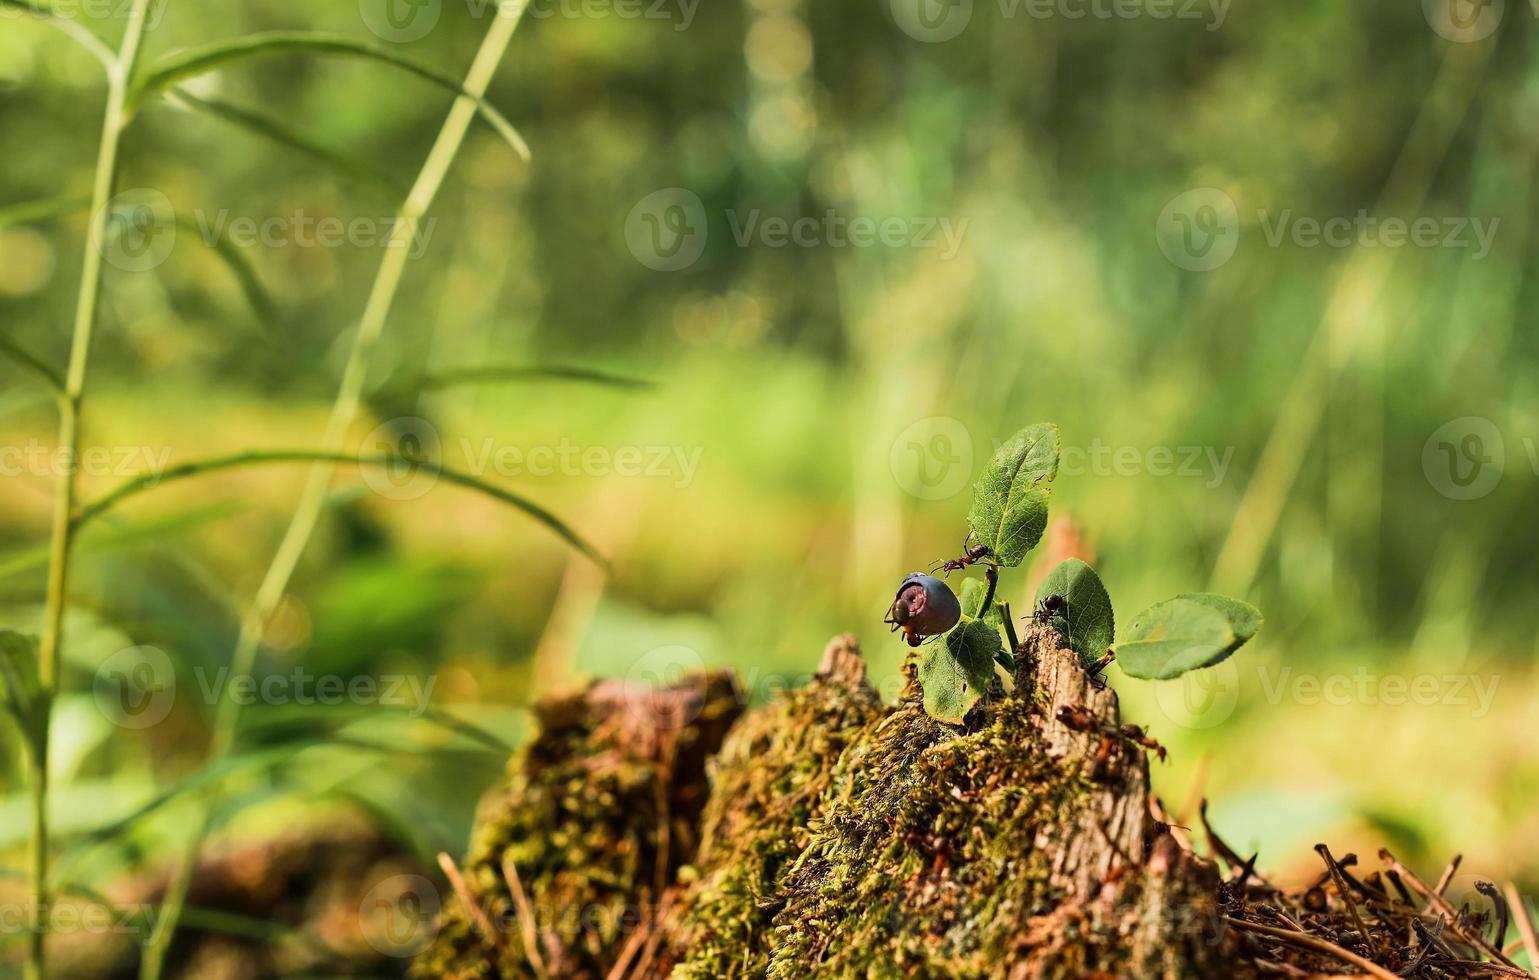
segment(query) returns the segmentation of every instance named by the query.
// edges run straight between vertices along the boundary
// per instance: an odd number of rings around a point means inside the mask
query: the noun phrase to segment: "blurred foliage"
[[[1007,578],[1000,595],[1024,615],[1045,569],[1071,554],[1092,559],[1120,609],[1134,610],[1200,582],[1250,600],[1268,617],[1218,715],[1172,710],[1187,693],[1112,677],[1131,715],[1173,749],[1155,784],[1174,808],[1203,785],[1219,827],[1278,864],[1329,835],[1338,853],[1383,839],[1429,863],[1462,849],[1470,867],[1539,884],[1539,786],[1535,492],[1539,357],[1532,235],[1539,110],[1532,16],[1516,3],[1491,41],[1456,45],[1435,34],[1417,4],[1235,4],[1219,26],[1184,19],[1031,17],[981,2],[956,40],[924,44],[897,29],[887,5],[701,4],[689,23],[535,6],[490,94],[534,149],[528,167],[482,126],[455,167],[376,359],[375,425],[408,416],[427,420],[450,464],[517,449],[483,475],[526,492],[592,536],[614,564],[607,578],[521,516],[449,486],[397,500],[348,473],[267,641],[263,671],[433,677],[433,705],[513,743],[530,696],[594,673],[633,677],[651,650],[675,645],[742,671],[756,700],[808,673],[828,635],[856,631],[889,697],[904,648],[880,631],[882,608],[904,572],[959,553],[971,476],[942,500],[918,499],[897,463],[904,430],[934,416],[958,421],[973,473],[1021,423],[1053,418],[1069,447],[1209,449],[1195,476],[1094,464],[1059,475],[1047,548],[1032,574]],[[225,218],[388,218],[436,132],[450,99],[423,81],[362,61],[275,59],[209,76],[190,90],[271,118],[376,179],[342,176],[312,156],[168,101],[144,109],[127,135],[123,187],[159,189],[184,219],[173,253],[151,273],[109,272],[86,442],[176,462],[248,448],[313,446],[381,249],[290,245],[239,249],[275,307],[263,317],[240,274],[193,230]],[[212,708],[197,691],[229,656],[237,615],[269,559],[304,472],[284,468],[229,472],[146,495],[84,538],[55,753],[65,871],[94,887],[155,862],[180,829],[175,805],[116,826],[200,762]],[[361,800],[418,854],[461,850],[476,798],[497,779],[501,758],[450,730],[386,713],[383,757],[335,743],[336,728],[295,727],[282,762],[264,758],[228,777],[251,794]],[[11,16],[0,21],[0,210],[88,191],[101,103],[100,67],[62,36]],[[64,363],[85,215],[76,209],[0,227],[0,317],[6,337],[51,365]],[[1369,214],[1499,219],[1489,256],[1459,249],[1271,246],[1264,225],[1281,216],[1348,217]],[[261,30],[320,29],[374,42],[355,5],[256,0],[232,8],[171,2],[149,38],[149,56]],[[52,474],[24,466],[0,480],[0,625],[36,629]],[[732,232],[750,217],[824,217],[965,221],[960,249],[739,244]],[[168,651],[182,692],[166,721],[143,731],[115,728],[97,708],[92,675],[108,656],[138,643]],[[1240,246],[1212,272],[1183,271],[1161,254],[1153,227],[1168,200],[1198,186],[1222,190],[1238,203]],[[653,272],[627,248],[626,218],[648,194],[677,186],[700,197],[710,229],[701,258],[682,271]],[[1486,712],[1467,704],[1310,703],[1279,677],[1470,675],[1497,687]],[[1469,415],[1489,419],[1505,439],[1505,476],[1490,494],[1468,502],[1441,495],[1422,458],[1438,427]],[[554,363],[604,368],[658,381],[647,390],[606,390],[550,380],[451,386],[412,396],[390,380],[475,366]],[[53,445],[47,394],[20,368],[0,362],[0,446]],[[438,29],[398,48],[454,77],[463,73],[486,23],[474,5],[444,2]],[[620,475],[621,448],[659,449],[663,475]],[[21,813],[19,749],[7,749],[0,807]],[[116,832],[85,861],[68,854],[102,826]],[[91,496],[117,485],[117,471],[88,475]],[[537,471],[530,450],[577,459]],[[110,17],[86,25],[112,42],[121,26]],[[18,830],[0,844],[20,862]]]

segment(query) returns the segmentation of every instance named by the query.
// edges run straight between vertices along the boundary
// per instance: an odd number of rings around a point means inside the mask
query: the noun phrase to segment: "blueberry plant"
[[[935,563],[932,571],[946,575],[972,567],[983,569],[983,579],[964,579],[959,597],[938,575],[915,572],[902,581],[886,621],[914,647],[925,646],[917,662],[926,713],[939,720],[958,724],[988,691],[997,665],[1014,673],[1013,653],[1019,645],[1009,604],[995,599],[1000,569],[1018,567],[1046,530],[1051,487],[1059,466],[1059,428],[1044,422],[1022,429],[1000,447],[975,485],[964,555]],[[1039,587],[1033,621],[1054,628],[1090,672],[1097,674],[1114,660],[1132,678],[1164,680],[1223,662],[1256,633],[1263,621],[1258,609],[1242,601],[1214,593],[1185,593],[1156,604],[1136,615],[1117,643],[1112,600],[1094,569],[1075,557],[1054,568]]]

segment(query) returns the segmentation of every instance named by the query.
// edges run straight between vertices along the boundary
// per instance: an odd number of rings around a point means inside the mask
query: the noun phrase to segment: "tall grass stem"
[[[413,237],[441,188],[525,10],[525,2],[499,2],[496,15],[464,82],[465,95],[457,98],[413,186],[398,211],[394,228],[350,349],[319,451],[340,454],[348,432],[359,414],[372,355],[385,326],[405,272]],[[244,613],[232,658],[230,677],[248,676],[254,666],[266,625],[281,601],[317,525],[337,463],[329,460],[313,465],[287,529],[251,603]],[[180,917],[213,810],[205,803],[167,891],[155,934],[145,946],[140,980],[160,980],[166,952]],[[242,706],[230,696],[228,685],[216,710],[209,761],[218,762],[233,749]]]
[[[81,420],[91,351],[98,322],[107,226],[118,176],[121,136],[125,123],[128,86],[138,60],[150,0],[133,0],[117,58],[108,64],[108,91],[98,152],[69,361],[59,402],[59,435],[62,469],[56,490],[51,526],[44,620],[38,663],[40,690],[37,722],[32,732],[28,751],[31,801],[29,947],[24,975],[29,980],[46,980],[46,930],[49,895],[48,763],[52,705],[58,693],[64,622],[74,540],[73,513],[78,492]]]

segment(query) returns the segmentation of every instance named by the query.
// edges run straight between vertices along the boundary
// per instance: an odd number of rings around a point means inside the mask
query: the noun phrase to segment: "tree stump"
[[[1135,730],[1124,729],[1115,693],[1094,680],[1049,627],[1029,627],[1017,652],[1015,677],[1000,677],[959,727],[926,716],[913,662],[897,704],[880,704],[853,638],[832,641],[813,682],[741,717],[731,680],[715,674],[656,692],[603,683],[540,708],[541,734],[513,762],[511,784],[486,810],[436,941],[413,966],[421,980],[716,978],[1140,978],[1302,976],[1364,972],[1383,977],[1482,976],[1480,918],[1448,920],[1435,901],[1391,898],[1374,875],[1361,882],[1332,865],[1331,884],[1293,892],[1274,888],[1214,838],[1230,874],[1183,846],[1151,809],[1147,756]]]

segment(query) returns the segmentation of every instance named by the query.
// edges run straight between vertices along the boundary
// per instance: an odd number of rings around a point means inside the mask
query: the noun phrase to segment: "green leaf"
[[[410,726],[420,726],[458,735],[502,757],[512,754],[514,746],[498,734],[444,710],[421,705],[411,707],[385,705],[376,703],[356,707],[346,705],[296,706],[269,710],[241,729],[240,737],[243,744],[270,747],[308,739],[311,744],[321,744],[333,739],[348,726],[369,721],[385,735],[404,743],[410,741],[406,730]]]
[[[124,838],[134,825],[189,796],[199,796],[235,774],[251,771],[267,772],[285,763],[309,746],[295,745],[232,755],[208,763],[177,781],[161,789],[125,812],[115,814],[100,822],[86,827],[75,836],[73,847],[93,847]]]
[[[1070,648],[1079,653],[1082,661],[1087,667],[1099,660],[1114,640],[1114,617],[1112,604],[1106,589],[1093,569],[1080,559],[1070,558],[1053,569],[1040,586],[1036,598],[1039,605],[1047,596],[1056,595],[1064,597],[1065,606],[1050,622],[1065,639]]]
[[[474,102],[480,114],[526,162],[530,157],[528,146],[504,116],[486,100],[465,89],[461,83],[433,68],[421,64],[391,49],[343,37],[310,32],[265,32],[208,45],[164,58],[139,82],[129,102],[134,107],[188,80],[245,61],[288,55],[326,55],[369,59],[396,67]]]
[[[987,690],[994,676],[994,658],[1003,651],[997,630],[985,621],[971,620],[960,624],[944,636],[941,644],[934,645],[919,665],[918,676],[923,690],[925,711],[931,718],[958,725]]]
[[[976,618],[986,591],[986,586],[979,580],[970,578],[963,581],[959,594],[959,599],[962,615],[970,619]]]
[[[1230,628],[1236,635],[1237,641],[1227,653],[1231,654],[1258,632],[1264,621],[1263,616],[1257,608],[1248,603],[1218,593],[1185,593],[1175,597],[1200,603],[1213,609],[1226,617]]]
[[[201,225],[191,217],[178,215],[175,222],[184,229],[191,232],[223,261],[235,278],[252,310],[269,330],[276,330],[279,320],[276,304],[247,258],[227,237],[222,235],[210,242]],[[16,206],[0,210],[0,228],[61,216],[80,211],[89,206],[89,198],[77,196],[65,196]],[[7,342],[0,339],[0,349],[18,359],[23,357]],[[44,379],[57,382],[54,387],[62,390],[62,381],[50,373],[43,375]],[[27,365],[36,372],[40,362]]]
[[[1116,651],[1117,662],[1128,675],[1144,679],[1171,679],[1191,670],[1213,665],[1226,658],[1248,639],[1237,634],[1228,615],[1209,601],[1183,596],[1162,602],[1146,610],[1135,619]]]
[[[1050,488],[1048,484],[1056,477],[1059,460],[1059,429],[1055,424],[1045,423],[1024,428],[999,449],[976,484],[968,522],[974,536],[989,547],[995,560],[1004,567],[1016,567],[1038,542],[1046,528]]]
[[[959,595],[959,600],[963,617],[976,620],[988,587],[983,581],[975,578],[968,578],[962,582]],[[1000,604],[995,602],[982,620],[997,628],[1002,628]]]

